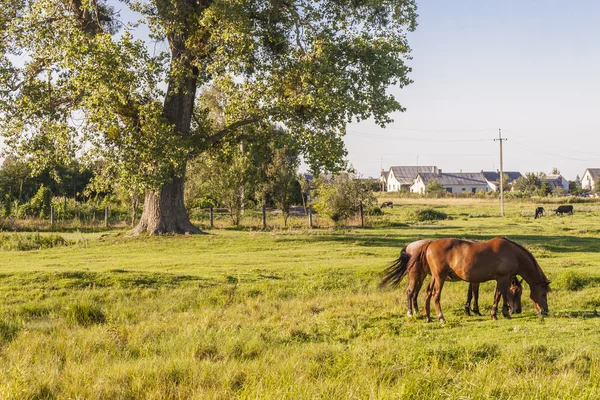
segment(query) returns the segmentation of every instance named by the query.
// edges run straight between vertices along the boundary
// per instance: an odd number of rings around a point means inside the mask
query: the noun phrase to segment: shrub
[[[20,325],[17,321],[9,319],[3,318],[0,321],[0,344],[6,343],[11,341],[15,338],[18,333],[20,329]]]
[[[79,303],[75,303],[68,307],[66,311],[66,315],[69,322],[84,326],[90,326],[96,324],[102,324],[106,322],[106,318],[105,315],[99,306],[91,302],[81,302]]]
[[[58,234],[45,235],[41,235],[38,233],[33,233],[25,234],[14,233],[10,234],[0,234],[0,249],[8,251],[23,251],[36,250],[56,247],[59,246],[67,246],[71,243]]]
[[[372,216],[380,216],[384,214],[380,207],[376,206],[374,207],[368,208],[367,215]]]
[[[438,211],[432,208],[424,208],[420,209],[412,210],[407,214],[407,219],[419,222],[428,221],[443,220],[448,219],[448,215],[444,212]]]
[[[577,291],[582,289],[590,282],[590,278],[581,274],[577,273],[573,271],[566,271],[559,275],[557,280],[558,285],[566,290],[571,291]]]

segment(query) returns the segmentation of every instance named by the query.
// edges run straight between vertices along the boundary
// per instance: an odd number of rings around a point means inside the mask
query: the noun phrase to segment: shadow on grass
[[[23,286],[30,285],[41,286],[45,289],[55,290],[62,289],[84,289],[96,287],[101,288],[124,288],[128,289],[139,288],[179,287],[188,284],[193,284],[199,287],[210,287],[217,284],[216,280],[187,275],[178,275],[166,273],[143,273],[118,269],[107,272],[74,271],[53,273],[42,273],[38,272],[9,274],[0,275],[0,282],[5,280],[7,284]]]
[[[307,243],[332,243],[349,244],[368,247],[387,247],[399,249],[411,242],[425,238],[436,240],[456,236],[445,234],[438,234],[430,231],[439,230],[458,229],[458,227],[419,227],[421,234],[409,237],[401,233],[391,236],[379,236],[373,235],[371,230],[358,229],[347,232],[335,232],[326,235],[284,236],[277,238],[276,241],[282,242]],[[525,246],[539,246],[552,253],[591,252],[600,252],[600,240],[592,237],[531,235],[511,235],[507,238]],[[459,238],[480,241],[485,241],[500,235],[478,235],[460,235]]]

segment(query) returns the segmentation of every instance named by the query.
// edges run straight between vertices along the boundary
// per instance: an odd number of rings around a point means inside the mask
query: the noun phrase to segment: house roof
[[[500,178],[500,173],[496,171],[483,171],[481,172],[487,181],[492,182],[499,182]],[[509,171],[504,171],[503,173],[508,176],[508,182],[511,182],[517,179],[523,175],[519,172]]]
[[[392,166],[389,171],[393,172],[395,178],[400,184],[407,185],[412,185],[414,180],[418,173],[424,173],[428,172],[430,173],[439,171],[436,166]]]
[[[592,179],[596,180],[596,179],[600,178],[600,168],[589,168],[585,171],[589,171],[590,175],[591,175]]]
[[[419,173],[419,175],[425,184],[429,181],[435,179],[439,183],[444,186],[449,185],[488,185],[485,176],[480,172],[477,173]]]

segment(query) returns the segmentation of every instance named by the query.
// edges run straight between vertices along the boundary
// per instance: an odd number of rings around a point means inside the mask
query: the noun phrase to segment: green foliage
[[[316,192],[317,201],[314,205],[315,210],[320,214],[329,218],[337,224],[343,223],[352,217],[356,215],[362,201],[363,209],[366,210],[373,206],[376,200],[372,193],[364,185],[360,180],[352,178],[347,172],[334,177],[332,183],[328,183],[321,179],[317,181]]]
[[[106,316],[100,307],[92,301],[82,301],[70,305],[65,311],[66,317],[69,322],[86,327],[97,324],[102,324],[106,322]]]
[[[569,291],[578,291],[584,288],[589,282],[588,277],[574,271],[566,271],[561,273],[556,280],[556,284],[562,288]]]
[[[0,346],[13,340],[14,340],[21,328],[21,324],[17,321],[12,318],[2,317],[4,318],[0,318]]]
[[[445,213],[428,207],[426,208],[420,208],[409,211],[406,216],[407,220],[420,222],[429,221],[445,220],[449,216]]]
[[[22,212],[26,215],[34,216],[40,218],[45,219],[50,217],[51,208],[52,204],[52,193],[50,189],[42,185],[32,199],[23,207]]]
[[[10,147],[33,157],[30,161],[36,170],[66,164],[76,153],[107,161],[95,181],[113,180],[125,187],[157,189],[184,173],[187,160],[217,146],[225,138],[243,136],[243,128],[277,120],[293,131],[301,153],[315,169],[339,170],[345,152],[342,139],[347,122],[372,118],[381,126],[390,122],[390,113],[404,110],[387,89],[391,85],[402,87],[411,83],[405,61],[411,57],[406,34],[416,28],[416,3],[412,0],[363,3],[316,2],[303,0],[282,4],[170,1],[125,1],[122,5],[131,9],[121,15],[136,14],[154,41],[170,43],[160,52],[148,42],[135,39],[118,12],[105,1],[1,1],[0,81],[9,89],[0,91],[1,132]],[[219,93],[196,97],[196,88],[216,87]]]
[[[0,249],[7,251],[24,251],[44,249],[62,246],[67,246],[71,243],[58,234],[42,235],[39,233],[2,233],[0,236]]]
[[[287,220],[289,216],[291,206],[298,203],[300,188],[296,175],[300,161],[297,152],[285,148],[275,149],[272,163],[268,166],[266,171],[268,192],[276,206],[282,210],[284,217],[284,223],[287,227]]]
[[[439,198],[440,197],[444,197],[446,193],[444,186],[439,183],[436,179],[431,179],[433,180],[429,180],[426,186],[426,194],[431,197]]]

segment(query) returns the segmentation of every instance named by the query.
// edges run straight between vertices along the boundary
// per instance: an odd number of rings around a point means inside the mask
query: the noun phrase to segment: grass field
[[[274,230],[270,231],[214,229],[206,235],[129,238],[122,232],[1,233],[0,240],[6,250],[42,240],[38,237],[59,235],[64,239],[37,251],[0,250],[0,399],[184,399],[193,398],[314,399],[397,399],[487,398],[504,399],[595,399],[600,397],[600,319],[596,310],[600,305],[600,203],[576,204],[574,216],[548,216],[534,221],[532,203],[508,202],[504,219],[499,217],[497,203],[489,200],[394,200],[396,206],[383,216],[372,219],[370,228]],[[480,240],[505,235],[529,248],[553,284],[549,299],[550,315],[543,319],[536,315],[524,283],[523,314],[493,322],[489,317],[494,283],[482,284],[480,303],[484,317],[469,317],[463,314],[467,283],[447,283],[441,300],[447,322],[443,325],[407,317],[404,284],[395,290],[378,290],[381,272],[397,256],[402,245],[421,238],[459,237]],[[449,219],[432,222],[415,222],[415,211],[426,206],[448,215]]]

